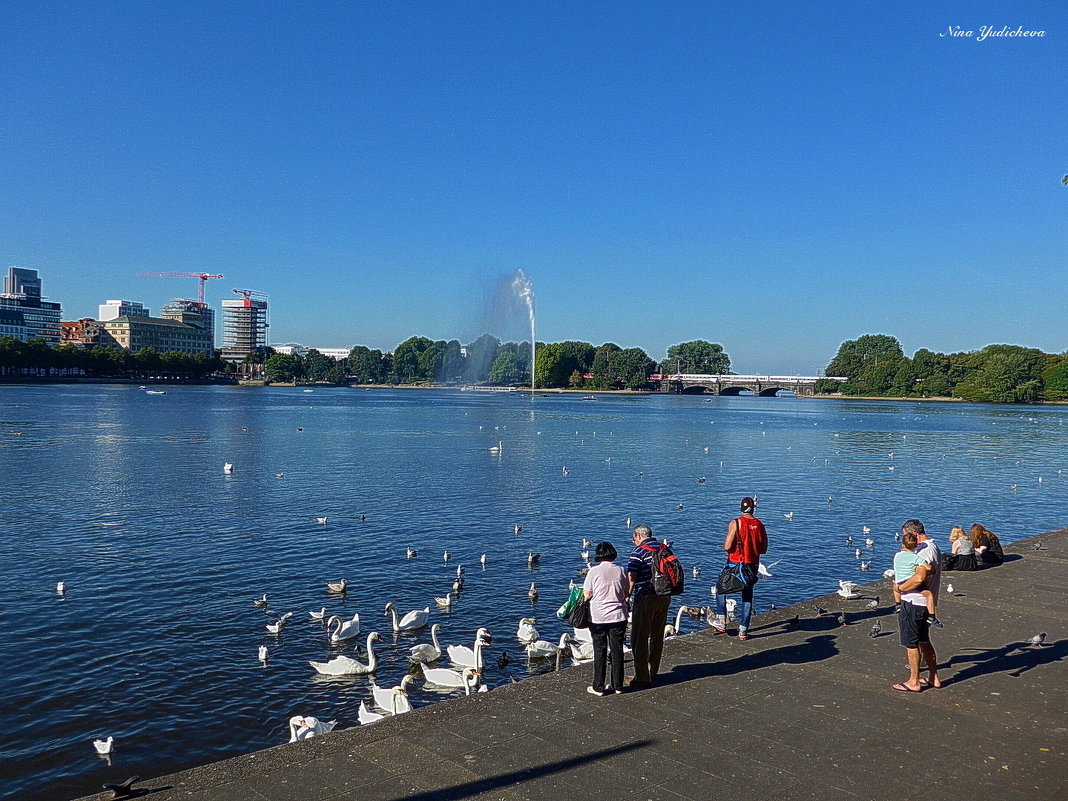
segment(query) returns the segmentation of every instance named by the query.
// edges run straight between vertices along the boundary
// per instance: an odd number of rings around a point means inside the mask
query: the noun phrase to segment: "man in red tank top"
[[[741,592],[741,605],[738,630],[738,639],[743,641],[749,638],[747,633],[752,613],[753,593],[755,584],[759,577],[758,568],[761,555],[767,552],[767,536],[763,523],[755,517],[755,499],[745,496],[740,503],[741,516],[730,522],[723,546],[730,564],[741,565],[740,572],[747,584]],[[711,626],[718,632],[726,632],[726,596],[717,592],[715,602],[717,614]]]

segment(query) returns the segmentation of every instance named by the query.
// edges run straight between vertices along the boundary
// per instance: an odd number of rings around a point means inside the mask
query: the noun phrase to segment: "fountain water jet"
[[[536,348],[535,325],[536,321],[533,291],[533,284],[531,280],[522,269],[518,269],[512,281],[512,289],[516,297],[526,308],[529,318],[531,341],[531,397],[533,397],[535,385],[535,363]]]

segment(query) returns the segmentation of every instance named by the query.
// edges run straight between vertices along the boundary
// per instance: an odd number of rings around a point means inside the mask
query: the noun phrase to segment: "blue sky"
[[[1068,17],[1059,1],[1006,4],[905,2],[625,3],[371,2],[58,2],[15,0],[0,5],[0,102],[6,112],[0,144],[0,264],[37,269],[67,319],[93,315],[104,299],[126,298],[157,307],[170,298],[194,296],[197,280],[136,277],[140,271],[203,271],[226,276],[207,285],[215,306],[236,287],[270,294],[273,341],[390,349],[410,335],[470,341],[491,324],[506,340],[524,337],[525,320],[502,323],[492,307],[500,279],[522,268],[533,280],[539,338],[640,346],[658,360],[672,343],[700,338],[722,343],[739,372],[811,373],[828,362],[841,342],[868,333],[894,334],[909,354],[921,346],[949,352],[1009,342],[1061,353],[1068,348],[1064,311],[1068,280],[1063,247],[1066,221]],[[1042,38],[977,38],[980,25],[1048,31]],[[976,38],[939,37],[952,24],[976,31]]]

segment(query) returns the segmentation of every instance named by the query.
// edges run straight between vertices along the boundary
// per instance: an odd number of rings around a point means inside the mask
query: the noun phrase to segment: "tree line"
[[[825,371],[825,375],[847,378],[846,382],[820,381],[816,388],[818,392],[839,392],[844,395],[886,397],[955,397],[974,402],[1005,403],[1032,403],[1044,400],[1068,400],[1068,354],[1049,354],[1037,349],[1011,345],[990,345],[975,351],[945,354],[921,348],[910,358],[905,356],[898,339],[878,333],[843,342]]]
[[[227,370],[229,366],[216,354],[203,354],[191,355],[178,352],[159,352],[148,347],[135,352],[120,348],[96,345],[84,348],[69,344],[52,347],[43,339],[21,341],[10,336],[0,337],[0,375],[9,376],[52,375],[143,379],[156,376],[199,379]]]
[[[414,336],[401,343],[391,354],[357,345],[342,362],[336,362],[313,350],[304,356],[275,354],[264,361],[264,373],[270,380],[285,381],[301,380],[373,384],[410,384],[531,385],[530,342],[503,342],[488,333],[483,335],[465,346],[457,340],[446,341]],[[659,365],[641,348],[623,348],[613,343],[606,343],[598,347],[588,342],[566,341],[555,343],[537,343],[533,369],[535,386],[545,388],[608,389],[645,389]],[[721,345],[698,340],[669,347],[665,363],[672,369],[681,368],[687,372],[730,372],[730,360]]]

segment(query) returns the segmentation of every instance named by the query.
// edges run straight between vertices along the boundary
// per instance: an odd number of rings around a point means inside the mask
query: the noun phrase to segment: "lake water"
[[[381,611],[388,600],[402,611],[428,606],[449,589],[458,563],[466,566],[466,587],[449,614],[432,609],[431,620],[442,623],[442,643],[470,644],[477,626],[494,632],[485,678],[492,687],[510,679],[495,666],[500,650],[508,651],[516,679],[552,666],[525,661],[514,637],[519,617],[536,615],[542,638],[556,641],[565,627],[553,617],[579,567],[582,538],[628,546],[627,517],[671,539],[684,565],[704,568],[680,600],[705,605],[722,560],[722,535],[742,495],[756,495],[772,543],[766,562],[782,560],[756,591],[758,611],[833,592],[839,579],[874,580],[891,563],[896,529],[906,517],[920,517],[943,543],[952,525],[982,522],[1008,542],[1063,526],[1068,505],[1068,409],[779,398],[529,396],[426,391],[210,387],[167,387],[167,395],[149,396],[133,386],[0,386],[0,551],[4,580],[0,585],[0,797],[66,799],[133,774],[152,776],[285,742],[289,716],[309,713],[351,727],[370,680],[319,678],[307,663],[337,654],[308,610],[362,614],[363,632],[380,631],[378,683],[390,688],[408,671],[407,650],[428,633],[394,635]],[[862,526],[873,529],[872,572],[862,572],[844,538],[851,534],[863,548]],[[451,697],[424,689],[421,678],[409,694],[415,707]],[[94,753],[92,739],[112,735],[117,741],[109,763]],[[295,616],[280,637],[268,635],[264,624],[290,610]],[[351,585],[345,599],[327,595],[325,584],[345,577]],[[542,596],[532,607],[526,591],[533,580]],[[266,668],[256,660],[260,644],[271,652]],[[529,551],[543,554],[539,567],[527,569]],[[267,592],[269,615],[251,603]]]

